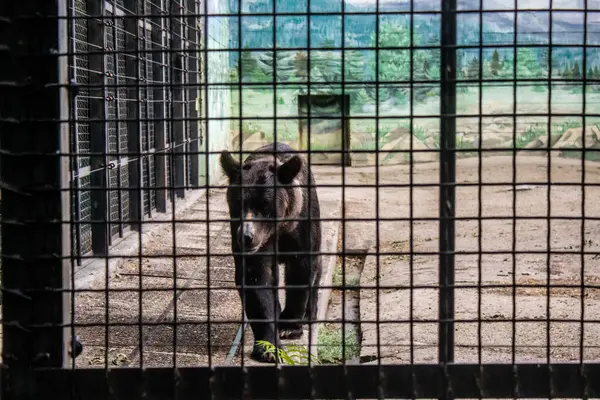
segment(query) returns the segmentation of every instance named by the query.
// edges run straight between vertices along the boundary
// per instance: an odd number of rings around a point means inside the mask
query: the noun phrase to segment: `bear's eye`
[[[243,170],[247,170],[251,169],[251,165],[247,164],[244,164],[243,166]]]

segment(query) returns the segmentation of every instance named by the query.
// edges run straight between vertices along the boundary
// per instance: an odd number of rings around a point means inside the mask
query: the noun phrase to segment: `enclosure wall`
[[[103,254],[132,228],[138,229],[140,221],[153,217],[156,212],[166,212],[175,198],[183,198],[188,190],[197,188],[205,183],[202,124],[199,120],[204,94],[198,85],[202,82],[201,31],[203,24],[200,14],[203,6],[199,1],[187,0],[114,0],[101,2],[92,0],[70,0],[69,4],[70,59],[70,77],[76,92],[70,106],[71,118],[70,131],[72,158],[72,216],[77,225],[73,235],[74,253],[79,256]],[[220,97],[213,107],[218,108],[228,100]],[[98,224],[91,221],[106,221],[108,224]]]

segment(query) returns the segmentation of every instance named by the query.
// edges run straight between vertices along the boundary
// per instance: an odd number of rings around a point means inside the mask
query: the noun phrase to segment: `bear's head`
[[[297,225],[297,221],[279,221],[278,219],[291,219],[299,217],[303,206],[303,192],[301,188],[300,178],[304,162],[300,156],[294,155],[282,162],[279,158],[272,155],[260,155],[247,159],[243,164],[233,158],[229,151],[222,151],[220,159],[220,164],[228,179],[233,194],[230,198],[230,210],[234,210],[232,217],[240,216],[241,220],[236,236],[239,244],[245,252],[254,253],[262,247],[277,234],[291,231]]]

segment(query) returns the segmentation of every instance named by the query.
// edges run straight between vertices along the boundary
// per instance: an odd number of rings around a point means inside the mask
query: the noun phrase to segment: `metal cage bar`
[[[1,49],[3,60],[0,70],[3,93],[0,100],[2,112],[2,156],[0,160],[2,172],[2,256],[3,364],[5,373],[2,379],[2,398],[28,398],[33,392],[31,377],[32,368],[41,367],[65,368],[69,364],[68,345],[72,330],[64,325],[70,320],[70,260],[72,232],[67,221],[71,222],[70,195],[70,159],[59,155],[69,152],[69,118],[67,105],[73,92],[69,91],[67,1],[3,3],[0,7],[3,29]]]
[[[39,398],[53,392],[60,398],[266,398],[513,398],[600,397],[600,363],[584,361],[585,329],[598,321],[586,317],[585,292],[600,289],[597,283],[587,284],[586,256],[600,257],[600,252],[588,249],[586,223],[600,220],[586,211],[586,189],[600,186],[586,179],[586,157],[599,149],[587,143],[586,120],[600,115],[589,111],[586,93],[600,83],[600,72],[592,70],[593,49],[600,44],[589,43],[588,1],[579,9],[525,9],[515,0],[512,9],[485,9],[483,0],[470,11],[463,0],[445,0],[429,11],[426,2],[393,3],[376,0],[368,12],[356,11],[350,3],[289,2],[228,1],[229,12],[210,10],[206,0],[32,0],[0,5],[0,23],[7,27],[0,49],[7,62],[0,63],[2,133],[0,167],[2,175],[2,394],[5,398]],[[300,148],[306,143],[309,164],[326,163],[328,150],[311,149],[318,123],[334,124],[341,120],[342,218],[321,215],[320,222],[351,223],[376,222],[375,268],[376,315],[359,322],[376,325],[377,356],[356,357],[352,366],[344,344],[341,365],[255,366],[215,366],[217,344],[211,332],[228,329],[237,332],[227,354],[227,362],[247,351],[246,330],[257,321],[241,311],[239,321],[211,319],[211,302],[234,308],[222,292],[254,293],[262,276],[247,277],[220,259],[245,256],[225,246],[238,233],[226,231],[237,222],[211,201],[211,189],[237,188],[235,183],[216,185],[219,150],[239,145],[234,155],[247,151],[244,136],[250,125],[272,126],[274,138],[285,138],[289,123],[297,123]],[[533,288],[546,290],[546,363],[516,362],[516,324],[539,321],[535,317],[517,318],[517,291]],[[482,362],[483,290],[511,289],[513,317],[500,316],[493,322],[511,324],[511,363]],[[550,152],[559,150],[551,148],[553,119],[566,116],[582,118],[581,182],[553,182]],[[546,150],[548,164],[546,182],[517,182],[516,153],[541,150],[517,145],[518,117],[547,117]],[[482,155],[499,149],[484,144],[483,118],[511,119],[511,162],[512,181],[484,182]],[[551,256],[579,255],[581,264],[579,316],[551,316],[551,290],[575,287],[551,282]],[[583,13],[583,61],[555,74],[553,49],[569,47],[553,41],[554,21],[558,13]],[[349,330],[345,308],[350,287],[346,280],[348,250],[343,234],[339,251],[310,251],[306,255],[275,246],[260,255],[266,258],[341,257],[342,284],[320,289],[342,288],[342,344]],[[580,326],[579,362],[553,362],[551,355],[551,324],[558,321]],[[391,365],[383,363],[381,329],[388,323],[409,325],[410,363]],[[73,331],[102,327],[104,368],[75,367],[80,344]],[[547,212],[533,216],[517,216],[517,186],[537,185],[546,189]],[[530,32],[517,32],[519,13],[549,12],[548,43],[521,43]],[[415,363],[416,323],[437,325],[437,363]],[[551,222],[581,220],[581,248],[552,250]],[[547,222],[546,249],[523,249],[517,242],[517,219]],[[502,13],[514,13],[512,43],[484,43],[484,14],[500,18]],[[512,220],[511,251],[484,249],[483,222]],[[536,285],[517,282],[517,255],[545,256],[546,282]],[[582,189],[581,216],[553,215],[551,188]],[[410,290],[408,317],[384,321],[379,296],[387,290]],[[483,216],[482,192],[510,185],[513,215]],[[547,84],[548,112],[520,112],[518,105],[518,86]],[[376,216],[346,217],[349,188],[375,189]],[[483,284],[483,256],[511,256],[510,283]],[[477,323],[477,345],[477,363],[457,362],[459,324]],[[406,156],[410,164],[408,183],[386,183],[378,164],[397,152]],[[553,85],[560,83],[583,91],[582,111],[554,112]],[[512,90],[512,111],[483,112],[484,93],[490,81]],[[390,222],[410,223],[408,240],[399,251],[381,250],[381,225]],[[409,190],[410,215],[381,215],[382,189]],[[75,284],[74,260],[87,266],[100,257],[105,275],[103,288]],[[140,367],[112,368],[109,363],[109,337],[133,341],[126,328],[137,329],[139,343],[128,344],[129,355],[117,354],[113,364],[138,358]],[[346,182],[346,172],[359,159],[375,152],[375,184]],[[205,344],[209,366],[179,367],[180,332],[190,325],[187,356]],[[409,260],[409,282],[383,284],[382,272],[386,255]],[[439,154],[439,182],[414,181],[414,160],[428,153]],[[417,190],[438,187],[439,216],[417,216],[412,209]],[[409,140],[402,149],[385,147],[381,138],[390,133],[381,123],[390,120],[409,121]],[[434,250],[416,250],[415,227],[420,222],[439,222],[439,244]],[[415,122],[439,118],[438,148],[417,147]],[[352,148],[351,124],[373,119],[374,150]],[[257,87],[267,88],[272,115],[250,116],[244,99]],[[438,257],[437,283],[419,284],[414,276],[416,257]],[[372,47],[352,44],[352,18],[368,19],[374,17]],[[305,45],[281,45],[277,23],[303,17],[306,30],[293,37]],[[548,76],[519,77],[524,64],[540,61],[523,50],[547,49]],[[271,44],[261,47],[252,42],[252,31],[241,18],[270,19]],[[436,290],[437,317],[417,317],[415,290]],[[99,313],[77,320],[69,309],[77,296],[101,296],[105,304],[88,307]],[[478,190],[477,216],[460,216],[456,192],[466,187]],[[462,249],[456,239],[458,223],[477,220],[477,249]],[[457,178],[457,157],[477,152],[476,181],[462,182]],[[338,22],[321,23],[323,17],[338,17],[342,43],[321,43],[312,37],[313,24],[325,32]],[[439,38],[417,42],[413,31],[422,17],[439,18]],[[459,289],[477,290],[476,319],[456,313]],[[458,280],[457,258],[476,255],[476,283]],[[462,42],[458,34],[459,18],[478,17],[475,44]],[[478,143],[463,147],[460,120],[477,117]],[[375,102],[372,115],[353,115],[359,84]],[[115,284],[109,263],[119,259],[138,287]],[[462,89],[477,88],[478,112],[462,112],[459,106]],[[158,241],[167,242],[167,252],[148,250],[144,224],[157,224]],[[408,114],[386,115],[381,102],[409,96]],[[416,112],[415,104],[439,88],[440,102],[434,113]],[[206,203],[177,214],[177,201],[195,199],[191,190],[203,187]],[[382,70],[391,52],[402,55],[409,74]],[[293,52],[298,81],[282,77],[288,66],[277,63],[282,52]],[[127,238],[130,228],[137,231],[135,252],[113,254],[116,243]],[[280,95],[295,89],[295,116],[279,110]],[[109,313],[109,302],[139,310],[139,320]],[[400,26],[386,33],[381,21],[400,16],[409,21],[408,34]],[[179,247],[175,225],[187,225],[192,239]],[[231,116],[216,115],[211,106],[233,100]],[[172,295],[166,308],[155,311],[153,299],[167,292]],[[166,354],[172,345],[172,367],[163,367],[151,357]],[[487,65],[482,54],[492,49],[512,52],[512,58],[493,55]],[[179,303],[193,296],[194,320],[185,320],[186,307]],[[173,264],[166,275],[152,269],[162,258]],[[366,76],[370,62],[352,52],[374,55],[374,76]],[[145,340],[156,341],[160,350],[148,357]],[[342,66],[334,73],[314,53]],[[382,34],[398,42],[396,47],[380,44]],[[274,211],[279,223],[302,222],[302,218],[282,218]],[[321,309],[310,324],[328,322]],[[489,80],[503,62],[508,73]],[[234,145],[222,133],[237,128]],[[319,347],[310,328],[308,349]],[[210,270],[232,272],[223,279]],[[419,59],[424,50],[440,55]],[[469,49],[479,55],[465,63]],[[341,186],[317,183],[319,190]],[[592,133],[600,142],[600,129],[591,127]],[[124,295],[115,303],[108,294]],[[197,311],[206,304],[206,316]],[[280,164],[270,165],[276,175]],[[439,80],[431,71],[439,68]]]

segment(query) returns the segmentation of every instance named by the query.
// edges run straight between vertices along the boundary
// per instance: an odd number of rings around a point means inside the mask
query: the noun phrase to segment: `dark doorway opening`
[[[317,95],[298,95],[299,131],[299,148],[306,151],[311,150],[311,164],[338,165],[350,165],[350,136],[349,121],[350,99],[349,95],[325,94]]]

